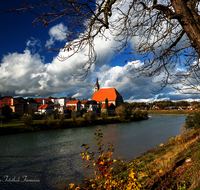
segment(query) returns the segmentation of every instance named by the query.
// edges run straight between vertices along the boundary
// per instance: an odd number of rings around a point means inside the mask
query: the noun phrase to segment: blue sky
[[[1,2],[0,13],[1,22],[0,41],[1,46],[0,57],[0,93],[5,96],[5,95],[29,97],[37,96],[42,97],[55,96],[59,97],[64,96],[71,96],[77,98],[92,98],[94,85],[97,76],[99,79],[100,87],[102,88],[115,87],[126,101],[146,101],[163,100],[167,99],[172,100],[186,100],[199,98],[195,96],[179,94],[174,94],[174,89],[170,87],[166,87],[161,94],[154,95],[151,89],[157,86],[151,82],[156,80],[156,78],[145,78],[143,77],[133,80],[128,73],[128,69],[132,62],[123,63],[128,59],[128,55],[117,55],[112,51],[112,47],[117,44],[113,40],[109,41],[103,41],[97,38],[96,41],[96,50],[98,54],[98,63],[92,67],[87,78],[83,81],[79,81],[71,75],[77,75],[77,69],[76,65],[80,65],[84,63],[85,57],[83,53],[76,55],[68,60],[61,62],[57,59],[58,53],[51,53],[43,47],[56,43],[65,43],[63,35],[60,31],[63,27],[62,23],[65,23],[65,20],[58,20],[48,25],[48,27],[43,27],[41,23],[35,27],[33,26],[32,22],[35,17],[31,13],[27,12],[20,13],[19,15],[15,12],[8,13],[3,10],[9,10],[13,8],[19,8],[26,0],[8,0]],[[138,64],[140,64],[141,60],[138,60]]]

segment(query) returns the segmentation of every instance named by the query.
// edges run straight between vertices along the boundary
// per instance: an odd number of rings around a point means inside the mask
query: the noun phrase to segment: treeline
[[[140,102],[125,102],[125,106],[132,110],[137,108],[145,110],[145,109],[148,110],[156,107],[154,106],[156,106],[160,109],[165,109],[167,107],[172,107],[172,106],[176,107],[185,106],[185,107],[189,106],[193,106],[197,108],[200,107],[200,103],[196,101],[189,102],[187,101],[179,101],[175,102],[169,100],[165,101],[156,101],[152,103]]]

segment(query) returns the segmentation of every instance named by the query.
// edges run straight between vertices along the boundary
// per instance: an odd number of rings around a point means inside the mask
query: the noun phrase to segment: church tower
[[[98,91],[100,87],[98,82],[98,78],[97,77],[96,82],[94,86],[94,92],[98,92]]]

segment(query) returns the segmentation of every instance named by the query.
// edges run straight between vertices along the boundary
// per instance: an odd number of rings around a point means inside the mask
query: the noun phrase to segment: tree
[[[5,116],[6,120],[10,120],[11,118],[12,109],[7,105],[3,107],[2,108],[2,115]]]
[[[192,129],[192,128],[196,130],[196,129],[200,128],[200,112],[198,111],[197,111],[193,113],[188,115],[186,119],[186,129]]]
[[[199,0],[167,0],[163,1],[159,0],[134,0],[130,1],[104,0],[100,1],[90,0],[85,0],[81,1],[75,0],[58,0],[54,1],[48,0],[37,0],[35,5],[28,3],[24,3],[22,8],[9,10],[19,12],[23,10],[27,10],[37,15],[32,24],[42,21],[44,26],[48,26],[49,23],[61,18],[66,18],[65,26],[67,27],[66,38],[66,43],[63,47],[55,46],[50,49],[54,51],[71,52],[65,56],[60,56],[61,61],[70,57],[86,48],[88,52],[88,61],[81,67],[83,72],[81,76],[83,80],[87,75],[88,71],[97,60],[97,55],[95,51],[95,38],[98,36],[102,37],[102,40],[108,40],[110,36],[119,43],[114,47],[117,52],[126,53],[131,57],[128,59],[133,61],[129,71],[133,76],[133,78],[144,76],[150,77],[160,75],[157,81],[161,86],[158,90],[162,90],[165,86],[169,84],[179,91],[188,93],[190,89],[200,91],[198,87],[200,76],[198,73],[199,69],[200,41],[200,27],[199,29],[200,19]],[[138,63],[134,55],[139,56],[143,64]],[[135,41],[134,46],[130,48],[129,43]]]
[[[116,108],[115,109],[116,116],[117,114],[120,118],[122,120],[125,115],[126,111],[126,109],[122,104],[121,106],[119,106]]]
[[[77,112],[73,110],[71,113],[71,118],[73,119],[74,123],[77,117]]]
[[[31,115],[23,115],[21,118],[22,121],[26,127],[30,127],[31,123],[32,123],[32,119]]]
[[[106,97],[105,102],[105,108],[107,113],[109,114],[108,105],[108,99]]]

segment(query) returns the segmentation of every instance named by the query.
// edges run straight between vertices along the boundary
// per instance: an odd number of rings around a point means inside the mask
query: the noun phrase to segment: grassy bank
[[[147,111],[149,115],[187,115],[194,112],[193,110],[149,110]]]
[[[186,133],[185,132],[182,126],[182,135],[172,138],[165,144],[163,144],[156,148],[148,151],[128,163],[123,163],[123,160],[119,158],[115,160],[110,158],[112,154],[111,151],[104,154],[100,155],[96,161],[91,157],[89,155],[86,151],[81,154],[87,161],[86,167],[96,170],[94,177],[95,178],[87,179],[85,187],[80,187],[80,188],[72,183],[70,184],[68,189],[106,189],[104,190],[111,189],[131,189],[157,189],[155,190],[166,189],[190,190],[194,189],[196,190],[200,189],[200,129],[196,130],[192,130]],[[104,169],[104,173],[102,172],[102,168]]]
[[[26,127],[20,119],[10,120],[12,121],[0,123],[0,136],[3,135],[15,134],[22,133],[38,131],[50,130],[55,129],[63,129],[70,128],[83,127],[95,125],[99,125],[110,124],[127,122],[134,121],[138,121],[133,118],[129,119],[120,119],[119,117],[115,116],[111,116],[104,120],[100,117],[96,118],[96,120],[92,121],[85,121],[85,119],[81,117],[76,119],[74,122],[72,118],[68,119],[65,119],[64,122],[61,123],[59,119],[57,120],[33,120],[29,127]]]

